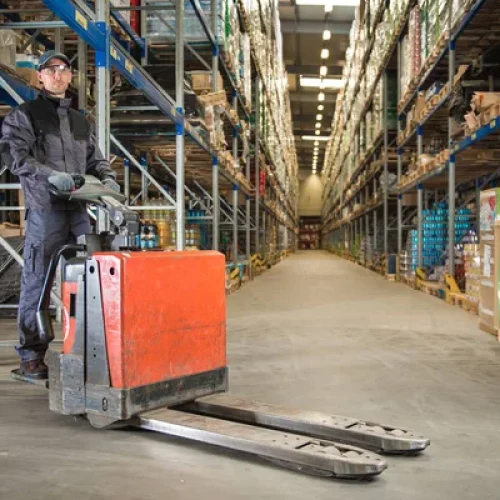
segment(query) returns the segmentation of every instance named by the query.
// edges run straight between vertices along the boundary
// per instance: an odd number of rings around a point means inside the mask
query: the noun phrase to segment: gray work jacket
[[[75,174],[91,174],[102,180],[116,177],[98,147],[94,127],[82,114],[70,107],[71,99],[58,99],[42,91],[35,100],[27,102],[12,110],[5,118],[2,125],[2,136],[0,140],[4,153],[4,158],[9,157],[8,166],[12,173],[19,176],[25,195],[25,208],[44,209],[73,209],[80,205],[51,200],[47,180],[54,171]]]

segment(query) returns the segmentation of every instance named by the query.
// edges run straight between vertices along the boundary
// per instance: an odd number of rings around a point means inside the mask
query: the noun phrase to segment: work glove
[[[116,183],[114,179],[110,178],[107,178],[102,181],[102,183],[103,185],[112,190],[119,193],[120,191],[120,186]]]
[[[55,187],[59,191],[67,192],[71,191],[75,189],[75,183],[73,178],[70,174],[63,172],[53,172],[48,178],[48,182]]]

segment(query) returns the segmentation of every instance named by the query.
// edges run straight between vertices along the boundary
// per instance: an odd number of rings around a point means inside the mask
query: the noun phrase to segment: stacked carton
[[[469,302],[479,303],[481,276],[481,272],[480,245],[476,244],[466,244],[463,251],[465,272],[465,293]]]
[[[495,223],[500,205],[500,189],[492,189],[481,192],[480,197],[480,257],[481,271],[479,295],[480,297],[479,306],[480,328],[489,333],[495,334],[496,317],[497,299],[496,300],[497,284],[495,278]]]

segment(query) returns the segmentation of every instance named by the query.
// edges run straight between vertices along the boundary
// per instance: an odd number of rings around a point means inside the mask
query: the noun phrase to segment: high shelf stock
[[[351,41],[344,73],[345,87],[339,94],[323,171],[323,241],[326,248],[387,274],[388,255],[397,254],[403,263],[401,273],[413,274],[420,268],[428,273],[457,275],[457,268],[462,266],[463,244],[479,242],[479,191],[496,185],[498,177],[498,134],[500,122],[500,100],[494,90],[498,83],[498,56],[500,4],[495,0],[367,0],[358,11],[351,33]]]
[[[77,73],[71,89],[79,108],[95,120],[99,145],[111,160],[130,207],[141,212],[141,218],[156,224],[164,246],[180,250],[191,247],[224,251],[230,269],[249,264],[252,254],[259,254],[268,264],[276,262],[296,245],[298,180],[288,92],[281,57],[281,33],[274,3],[264,0],[175,0],[171,2],[146,0],[84,2],[79,0],[10,1],[0,1],[1,36],[15,29],[18,62],[10,66],[3,61],[0,67],[0,97],[5,115],[9,107],[36,97],[38,83],[34,69],[19,68],[20,52],[32,60],[44,50],[54,48],[64,51],[72,60]],[[12,210],[22,210],[22,203],[18,203],[16,180],[3,169],[1,212],[4,221],[12,217]],[[7,248],[5,238],[0,243]]]

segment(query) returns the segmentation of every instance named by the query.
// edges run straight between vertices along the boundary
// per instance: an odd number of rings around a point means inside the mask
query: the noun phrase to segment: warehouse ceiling
[[[311,171],[313,159],[314,141],[301,140],[303,136],[315,135],[318,114],[322,114],[320,136],[328,136],[331,131],[331,123],[334,112],[337,91],[325,89],[325,102],[318,102],[319,88],[301,86],[301,77],[311,77],[319,79],[322,62],[329,69],[326,78],[341,78],[345,59],[345,54],[349,41],[349,30],[354,19],[355,7],[334,6],[326,22],[325,5],[297,5],[295,0],[280,0],[279,9],[283,39],[284,58],[289,80],[291,105],[294,124],[294,131],[300,170]],[[320,140],[319,145],[318,172],[322,168],[326,143]],[[321,59],[321,52],[324,47],[330,51],[326,61]],[[326,28],[332,33],[329,40],[323,40],[323,33]],[[321,104],[325,107],[321,112],[317,107]]]

